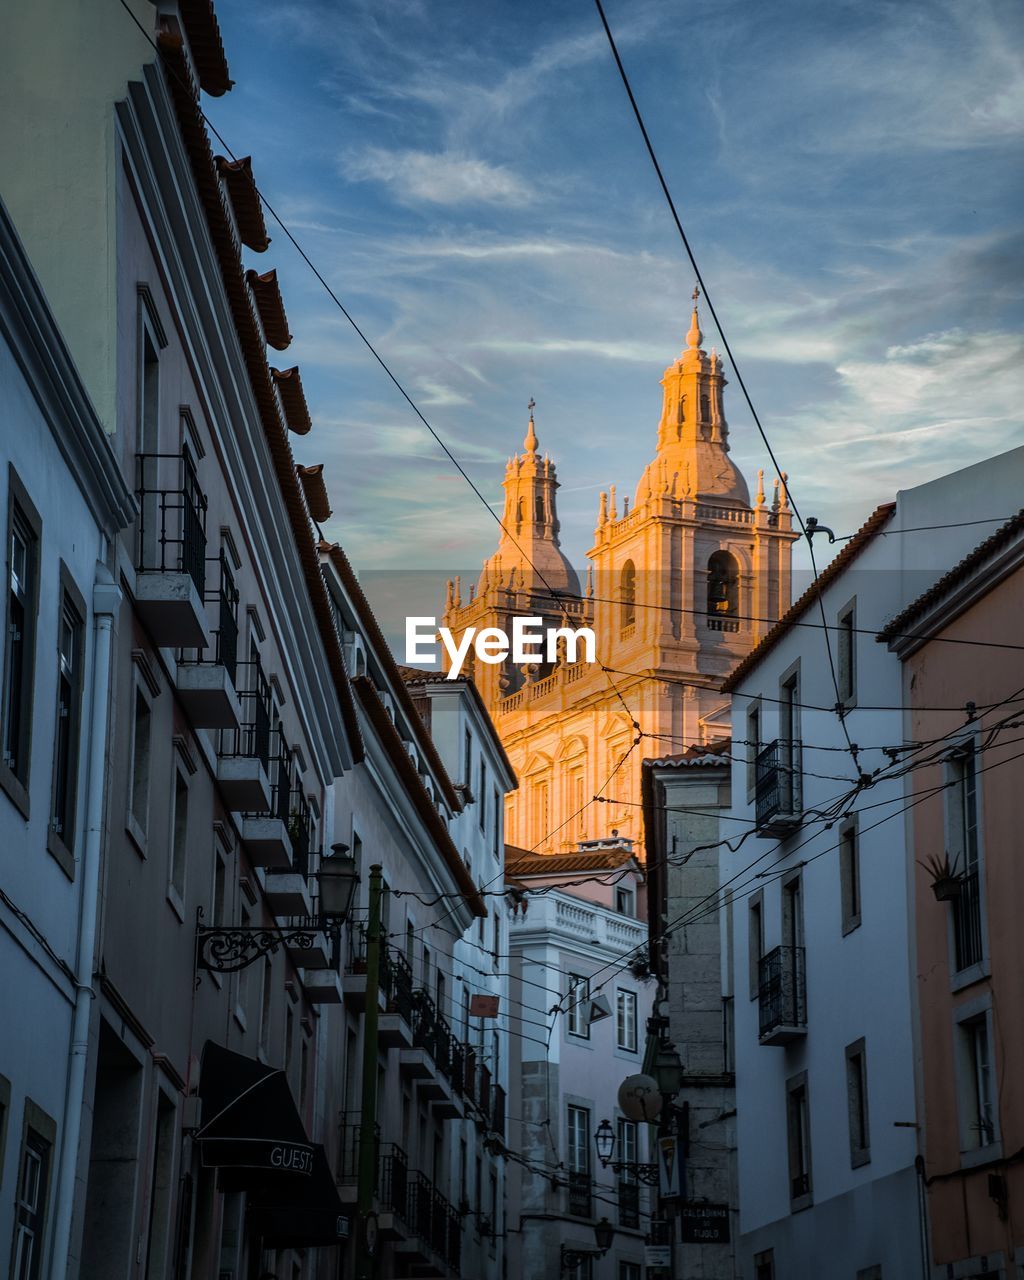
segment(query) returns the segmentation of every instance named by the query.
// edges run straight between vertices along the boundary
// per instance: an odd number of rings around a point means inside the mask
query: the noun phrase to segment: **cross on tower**
[[[528,403],[528,409],[532,418],[535,405],[535,401],[533,397],[531,397]]]
[[[695,284],[694,292],[691,295],[695,305],[696,306],[698,300],[701,292],[699,282]]]

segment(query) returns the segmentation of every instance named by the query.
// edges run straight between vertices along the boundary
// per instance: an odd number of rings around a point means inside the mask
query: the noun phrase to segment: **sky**
[[[535,398],[538,437],[558,465],[562,544],[577,565],[591,544],[601,489],[630,493],[655,449],[662,372],[684,346],[694,279],[637,131],[592,0],[218,0],[217,9],[235,89],[203,104],[236,155],[251,154],[259,187],[499,515],[504,462],[524,438],[529,398]],[[736,359],[800,509],[843,534],[857,527],[876,504],[913,485],[1024,443],[1023,229],[1024,9],[1016,0],[690,3],[686,0],[606,0],[606,11],[673,195]],[[497,527],[269,217],[272,245],[250,265],[277,269],[295,342],[275,363],[300,365],[315,428],[293,444],[299,462],[322,462],[335,513],[324,532],[343,543],[357,570],[475,571],[497,543]],[[733,455],[751,482],[768,460],[726,360],[726,407]],[[705,346],[723,345],[705,314]]]

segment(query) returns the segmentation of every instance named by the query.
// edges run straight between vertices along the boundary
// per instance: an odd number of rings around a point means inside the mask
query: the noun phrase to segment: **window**
[[[851,602],[838,614],[836,663],[839,698],[845,707],[852,707],[856,700],[856,620],[855,602]]]
[[[429,947],[424,943],[422,950],[422,989],[429,992],[430,984],[431,960],[431,955]]]
[[[726,1072],[734,1073],[736,1069],[735,1036],[735,1005],[734,998],[730,996],[722,999],[723,1025],[722,1029],[723,1043],[723,1067]]]
[[[502,817],[500,796],[497,786],[493,790],[493,819],[492,852],[495,858],[500,857],[500,840],[501,818]]]
[[[800,679],[798,670],[794,670],[780,682],[779,729],[777,771],[779,812],[797,815],[802,811],[802,782],[800,731]]]
[[[754,1255],[755,1280],[775,1280],[775,1275],[773,1251],[769,1249]]]
[[[590,1173],[590,1112],[588,1108],[569,1104],[567,1109],[568,1131],[568,1168],[571,1173]]]
[[[870,1162],[870,1134],[868,1116],[868,1099],[865,1042],[862,1038],[845,1048],[851,1167],[856,1168]]]
[[[127,826],[141,852],[145,851],[148,816],[150,779],[151,713],[149,702],[140,686],[136,682],[132,737],[131,774],[129,781],[129,807]]]
[[[856,823],[852,822],[841,828],[839,836],[839,859],[842,919],[842,933],[846,935],[861,925],[861,888],[859,858],[859,843]]]
[[[179,768],[175,767],[174,774],[174,788],[169,877],[169,887],[172,904],[178,908],[179,915],[184,909],[185,882],[188,850],[188,830],[189,790],[187,780]]]
[[[976,753],[973,741],[969,741],[960,748],[948,762],[947,771],[948,790],[946,819],[949,856],[954,872],[960,877],[959,889],[952,906],[955,971],[959,973],[983,961],[983,951]]]
[[[235,1019],[244,1030],[247,1024],[250,965],[238,971],[237,977]],[[240,927],[244,930],[251,928],[251,913],[243,906],[240,919]]]
[[[548,780],[542,780],[534,783],[534,801],[533,810],[535,817],[535,845],[542,845],[547,839],[550,829],[549,788]]]
[[[618,1280],[641,1280],[641,1265],[637,1263],[623,1261],[619,1263],[619,1267]]]
[[[285,1031],[285,1062],[284,1069],[286,1074],[290,1074],[292,1063],[294,1056],[293,1050],[294,1028],[294,1014],[291,1007],[286,1006]]]
[[[749,970],[749,993],[751,999],[757,999],[759,992],[759,963],[764,953],[763,897],[760,890],[748,900],[748,948]]]
[[[27,816],[37,619],[39,584],[39,554],[41,534],[41,520],[29,501],[12,469],[9,473],[10,497],[7,538],[8,562],[8,589],[3,671],[2,707],[2,730],[3,770],[0,774],[11,796]]]
[[[762,743],[761,714],[761,705],[759,701],[749,707],[747,713],[747,733],[746,754],[747,764],[747,783],[748,793],[753,794],[756,786],[756,762]]]
[[[478,816],[480,831],[486,831],[486,800],[487,770],[486,763],[481,755],[480,765],[479,784],[479,811]]]
[[[309,1070],[310,1042],[308,1033],[304,1029],[300,1050],[300,1108],[305,1108],[309,1084]]]
[[[464,735],[464,757],[463,776],[466,788],[470,788],[472,780],[472,758],[473,736],[470,730],[466,729]]]
[[[711,417],[710,410],[710,401],[707,394],[700,394],[700,411],[702,423],[708,423]]]
[[[623,629],[634,624],[636,617],[636,571],[632,560],[627,560],[623,566],[620,578],[620,599],[621,603],[620,624]]]
[[[219,848],[215,848],[212,914],[211,924],[215,927],[222,927],[226,922],[226,897],[227,869],[226,860]]]
[[[617,1191],[620,1226],[636,1229],[639,1225],[639,1190],[636,1177],[628,1170],[624,1170],[617,1176]],[[620,1117],[617,1121],[617,1158],[624,1163],[635,1164],[638,1160],[638,1125],[633,1121]]]
[[[708,562],[706,609],[710,628],[725,631],[737,631],[740,626],[736,617],[739,610],[739,566],[734,556],[726,550],[718,550],[712,554]]]
[[[544,500],[542,494],[538,494],[535,499],[535,522],[542,525],[545,521]]]
[[[631,889],[622,887],[617,887],[615,891],[615,910],[620,914],[630,917],[634,917],[634,896]]]
[[[996,1141],[995,1095],[990,1037],[989,1015],[987,1011],[959,1023],[961,1095],[961,1149],[967,1151],[987,1147]]]
[[[589,1025],[586,1018],[586,1004],[588,997],[588,982],[585,977],[569,973],[568,978],[567,1009],[567,1029],[569,1034],[584,1038],[589,1038]]]
[[[501,924],[499,912],[496,908],[492,914],[492,957],[495,967],[498,966],[501,949]]]
[[[45,1223],[48,1201],[53,1134],[48,1138],[27,1121],[25,1128],[15,1194],[15,1212],[12,1257],[12,1280],[40,1280],[45,1246]],[[34,1114],[39,1110],[30,1102],[25,1109]]]
[[[631,1052],[637,1052],[637,997],[635,991],[619,990],[616,997],[616,1042],[618,1048]]]
[[[70,584],[62,586],[58,641],[57,719],[56,724],[51,829],[69,855],[74,849],[75,825],[80,748],[81,702],[83,683],[83,608],[71,593]]]
[[[791,1210],[795,1211],[808,1207],[812,1202],[811,1157],[809,1115],[806,1071],[787,1081],[787,1121]]]

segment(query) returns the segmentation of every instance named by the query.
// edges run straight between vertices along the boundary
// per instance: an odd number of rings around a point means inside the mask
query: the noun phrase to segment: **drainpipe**
[[[57,1180],[57,1206],[50,1280],[65,1280],[68,1272],[88,1052],[98,911],[111,670],[113,622],[121,601],[121,592],[105,566],[98,563],[93,595],[95,647],[94,652],[93,687],[88,746],[88,771],[84,843],[81,864],[81,880],[75,1001],[64,1113],[63,1136]]]

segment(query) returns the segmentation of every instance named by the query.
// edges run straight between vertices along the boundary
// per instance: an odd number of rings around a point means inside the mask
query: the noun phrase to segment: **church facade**
[[[468,627],[510,629],[514,616],[540,617],[545,627],[594,628],[597,662],[537,661],[523,665],[475,663],[473,675],[520,780],[519,791],[507,800],[506,842],[542,853],[563,853],[615,833],[642,857],[641,761],[729,735],[729,699],[716,691],[722,679],[758,641],[789,603],[791,544],[796,538],[783,475],[768,498],[760,472],[753,504],[746,482],[730,457],[723,396],[726,383],[719,355],[705,352],[695,305],[684,351],[665,369],[656,454],[620,510],[614,484],[602,494],[584,582],[560,548],[555,462],[541,454],[532,410],[523,450],[508,461],[504,483],[505,498],[500,544],[464,597],[460,580],[448,583],[444,622],[456,638]]]

